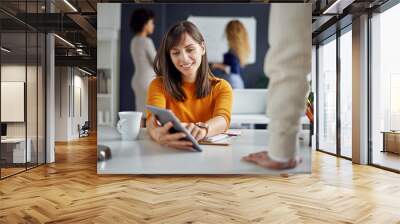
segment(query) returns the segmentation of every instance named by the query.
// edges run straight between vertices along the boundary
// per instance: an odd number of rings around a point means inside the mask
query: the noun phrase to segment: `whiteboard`
[[[223,54],[227,52],[229,48],[226,38],[224,33],[225,27],[229,21],[234,20],[238,20],[242,22],[247,30],[250,44],[250,54],[248,64],[255,63],[256,47],[256,19],[253,17],[222,17],[200,16],[189,16],[187,20],[193,23],[198,27],[204,38],[206,43],[206,49],[207,55],[209,62],[219,63],[223,63]]]
[[[1,82],[1,122],[24,122],[24,97],[25,93],[24,82]]]

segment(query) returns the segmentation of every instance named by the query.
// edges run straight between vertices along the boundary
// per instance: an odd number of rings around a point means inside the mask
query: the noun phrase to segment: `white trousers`
[[[271,11],[269,25],[269,36],[270,48],[266,56],[264,66],[264,70],[266,74],[270,79],[268,91],[268,103],[267,114],[270,118],[270,122],[268,126],[269,134],[270,132],[268,150],[271,158],[280,161],[287,161],[296,156],[297,140],[297,134],[299,130],[299,124],[301,116],[304,115],[305,107],[305,98],[308,91],[307,75],[311,72],[312,33],[311,29],[312,23],[312,17],[311,4],[295,4],[291,3],[287,4],[273,3],[271,6]]]

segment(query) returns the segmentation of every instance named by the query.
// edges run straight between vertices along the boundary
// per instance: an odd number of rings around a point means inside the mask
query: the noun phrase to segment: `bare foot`
[[[294,168],[303,161],[301,158],[297,158],[291,159],[287,162],[281,162],[273,160],[268,156],[268,152],[266,151],[262,151],[260,152],[252,153],[242,158],[244,160],[269,169],[278,170],[289,169]]]

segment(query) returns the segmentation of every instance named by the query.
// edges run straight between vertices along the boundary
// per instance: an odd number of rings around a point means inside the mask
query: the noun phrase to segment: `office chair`
[[[85,121],[85,122],[82,126],[81,128],[79,124],[78,125],[79,138],[82,137],[87,137],[89,134],[90,125],[89,121]]]

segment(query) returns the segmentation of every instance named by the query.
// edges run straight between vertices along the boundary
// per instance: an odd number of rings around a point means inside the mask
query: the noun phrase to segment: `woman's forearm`
[[[207,137],[216,135],[224,132],[228,129],[228,125],[224,117],[220,116],[217,116],[211,119],[206,122],[209,126],[208,130]]]

